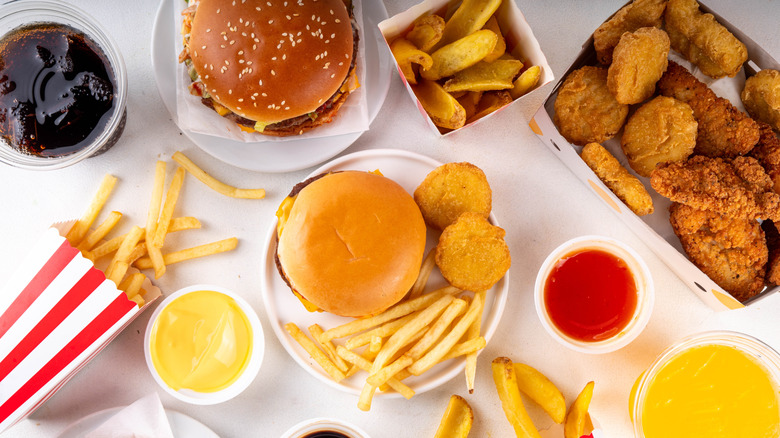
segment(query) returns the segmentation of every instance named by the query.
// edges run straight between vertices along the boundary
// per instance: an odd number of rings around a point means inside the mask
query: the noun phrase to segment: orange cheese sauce
[[[767,438],[780,436],[780,407],[778,403],[778,388],[766,370],[746,354],[733,347],[718,345],[706,345],[689,349],[672,358],[659,372],[649,386],[642,411],[642,427],[645,438],[734,438],[738,437]]]
[[[151,358],[155,369],[166,384],[175,390],[186,389],[203,393],[220,391],[235,382],[246,368],[252,353],[252,329],[246,315],[233,298],[219,292],[204,290],[185,294],[171,301],[160,313],[153,326],[149,343]]]

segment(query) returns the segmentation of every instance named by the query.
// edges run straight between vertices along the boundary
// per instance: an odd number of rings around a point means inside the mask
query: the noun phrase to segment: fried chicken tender
[[[585,66],[577,70],[571,72],[559,89],[554,106],[554,122],[563,136],[571,143],[582,146],[592,142],[600,143],[615,136],[624,124],[629,109],[628,105],[620,104],[608,89],[607,84],[607,68]]]
[[[768,248],[768,259],[765,280],[766,283],[772,286],[780,285],[780,233],[772,220],[765,220],[761,223],[761,227],[765,234],[766,240],[766,244]]]
[[[451,225],[446,228],[441,235],[436,250],[435,261],[445,279],[452,285],[461,289],[476,292],[488,290],[505,275],[511,264],[511,258],[509,249],[504,239],[505,232],[502,228],[492,225],[482,215],[472,212],[465,212]]]
[[[603,183],[636,214],[640,216],[652,214],[654,210],[652,199],[642,183],[619,163],[617,159],[598,143],[590,143],[583,148],[581,152],[582,159],[594,172]]]
[[[622,35],[626,32],[631,32],[643,27],[661,27],[663,14],[666,7],[666,0],[635,0],[622,8],[609,19],[599,26],[593,34],[594,44],[598,60],[602,65],[611,65],[613,57],[613,50],[617,46]]]
[[[717,157],[731,158],[748,153],[759,140],[759,129],[755,121],[737,109],[726,99],[719,97],[685,68],[671,60],[666,71],[657,84],[659,92],[665,96],[672,97],[689,104],[698,123],[697,143],[695,150],[695,154]]]
[[[756,146],[751,150],[750,155],[758,160],[758,162],[762,165],[772,181],[775,192],[780,193],[780,140],[773,130],[771,126],[761,121],[757,121],[760,131],[760,139]]]
[[[705,210],[725,215],[735,219],[780,219],[780,196],[773,189],[771,180],[757,160],[751,157],[738,157],[732,160],[699,156],[694,156],[686,161],[658,165],[651,175],[651,185],[660,194],[676,202],[688,205],[696,209]]]
[[[764,233],[759,222],[751,219],[736,218],[675,203],[670,208],[670,222],[684,249],[690,260],[717,284],[738,300],[742,302],[761,292],[764,286],[764,280],[768,258],[768,251]]]
[[[639,107],[629,118],[625,126],[621,141],[621,146],[632,169],[640,175],[646,177],[650,177],[652,170],[660,163],[676,162],[685,160],[692,154],[696,144],[697,124],[690,105],[670,97],[658,96]]]
[[[632,32],[625,32],[614,50],[612,63],[609,67],[608,72],[607,84],[610,91],[620,104],[634,104],[639,103],[652,96],[655,91],[656,84],[667,68],[670,45],[669,37],[664,31],[654,27],[644,27]]]
[[[447,163],[431,171],[417,188],[414,193],[414,198],[420,209],[426,222],[431,226],[441,230],[454,223],[461,214],[467,211],[477,213],[486,219],[492,210],[492,191],[484,173],[479,167],[467,162]]]
[[[672,48],[684,56],[702,70],[704,74],[714,78],[719,78],[725,76],[734,77],[741,68],[743,63],[747,61],[748,55],[746,46],[717,21],[712,14],[701,13],[697,0],[669,0],[665,11],[665,22],[667,30],[671,29],[670,35]]]
[[[768,124],[775,130],[780,132],[780,71],[769,69],[764,69],[747,79],[741,95],[741,99],[748,113],[752,117]]]

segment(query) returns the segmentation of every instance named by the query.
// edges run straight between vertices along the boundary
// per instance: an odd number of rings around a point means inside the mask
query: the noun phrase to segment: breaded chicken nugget
[[[620,104],[635,104],[643,101],[653,95],[656,83],[661,77],[667,68],[670,43],[668,35],[664,31],[654,27],[645,27],[632,32],[625,32],[614,50],[612,63],[608,70],[607,86]]]
[[[420,208],[425,220],[430,226],[442,230],[457,220],[460,215],[465,212],[473,212],[487,218],[491,211],[492,205],[492,191],[484,173],[479,167],[467,162],[447,163],[431,171],[414,192],[414,198]]]
[[[676,37],[672,38],[672,48],[680,53],[700,68],[702,72],[713,78],[717,78],[725,76],[734,77],[747,59],[748,55],[746,46],[717,21],[712,14],[701,13],[697,0],[669,0],[666,8],[665,19],[667,29],[671,28]],[[720,71],[714,70],[714,66],[718,67]]]
[[[699,210],[689,206],[675,203],[670,207],[670,222],[684,249],[690,260],[718,285],[742,302],[759,293],[763,289],[768,257],[768,251],[764,233],[758,221],[741,218],[733,218],[709,211]]]
[[[638,108],[629,118],[625,126],[621,139],[621,146],[632,169],[641,176],[648,177],[658,164],[685,160],[692,154],[696,145],[697,125],[692,109],[685,103],[670,97],[658,96]]]
[[[481,215],[471,212],[465,212],[454,223],[446,228],[441,235],[436,250],[435,261],[445,279],[452,285],[461,289],[476,292],[488,290],[505,275],[511,264],[511,258],[508,246],[504,240],[505,232],[502,228],[492,225]]]
[[[751,150],[750,155],[755,158],[764,168],[766,172],[772,180],[774,191],[780,194],[780,139],[772,129],[770,125],[757,120],[760,130],[760,139],[756,146]]]
[[[612,63],[613,51],[624,32],[631,32],[643,27],[661,27],[662,19],[666,5],[666,0],[635,0],[622,8],[609,19],[597,28],[593,35],[594,45],[599,63],[607,65]]]
[[[607,150],[597,143],[590,143],[582,149],[581,156],[584,162],[590,167],[603,183],[637,215],[641,216],[653,213],[654,209],[651,197],[641,182],[627,171]]]
[[[581,146],[593,142],[600,143],[615,136],[624,124],[629,109],[627,105],[618,103],[607,87],[607,68],[585,66],[577,70],[571,72],[559,89],[554,106],[554,121],[561,134],[570,142]]]
[[[768,124],[775,130],[780,132],[780,71],[768,69],[764,69],[747,79],[741,95],[741,99],[748,113],[754,118],[762,121]]]

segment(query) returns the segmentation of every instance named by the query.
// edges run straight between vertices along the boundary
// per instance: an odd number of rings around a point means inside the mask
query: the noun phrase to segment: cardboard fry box
[[[652,190],[649,179],[637,175],[631,168],[620,146],[620,134],[603,144],[621,164],[642,182],[652,197],[655,210],[653,214],[640,217],[633,213],[611,190],[607,188],[579,156],[582,147],[569,143],[559,132],[553,122],[554,104],[558,90],[569,73],[585,65],[598,65],[592,36],[585,44],[573,63],[557,83],[548,97],[529,123],[531,128],[548,148],[627,225],[643,240],[692,291],[711,307],[718,311],[742,308],[778,289],[766,289],[743,304],[715,283],[688,259],[669,222],[669,208],[671,201]],[[688,63],[679,62],[694,73],[700,80],[706,83],[719,95],[727,98],[737,107],[742,109],[739,93],[744,85],[744,79],[765,68],[780,69],[780,64],[743,32],[699,2],[702,11],[712,13],[718,21],[748,47],[749,59],[743,66],[743,71],[734,78],[713,79],[705,77]],[[671,50],[669,56],[676,60],[683,59]],[[632,104],[632,110],[639,106]]]
[[[393,62],[409,94],[416,104],[417,108],[427,124],[437,136],[446,136],[465,128],[476,124],[507,108],[544,85],[554,80],[553,73],[530,27],[514,0],[504,0],[496,13],[497,20],[507,44],[507,52],[523,59],[525,63],[524,69],[534,65],[542,67],[539,80],[536,86],[526,94],[490,114],[468,124],[461,128],[443,134],[430,118],[419,101],[394,58]],[[434,13],[443,16],[451,0],[426,0],[421,3],[382,22],[378,26],[389,49],[391,43],[396,39],[403,36],[411,30],[414,21],[421,16]]]
[[[47,400],[101,350],[153,301],[161,295],[161,291],[145,279],[145,305],[140,308],[132,301],[111,281],[63,237],[70,225],[66,224],[58,228],[49,228],[32,248],[8,282],[0,288],[0,365],[0,433],[28,415]]]

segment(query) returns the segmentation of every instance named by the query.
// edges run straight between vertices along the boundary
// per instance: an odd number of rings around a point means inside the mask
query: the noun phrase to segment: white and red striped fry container
[[[111,281],[63,237],[64,231],[53,227],[44,233],[7,283],[0,288],[0,355],[0,433],[31,413],[48,399],[101,350],[151,302],[161,295],[161,291],[146,280],[146,304],[140,308],[132,301]]]

